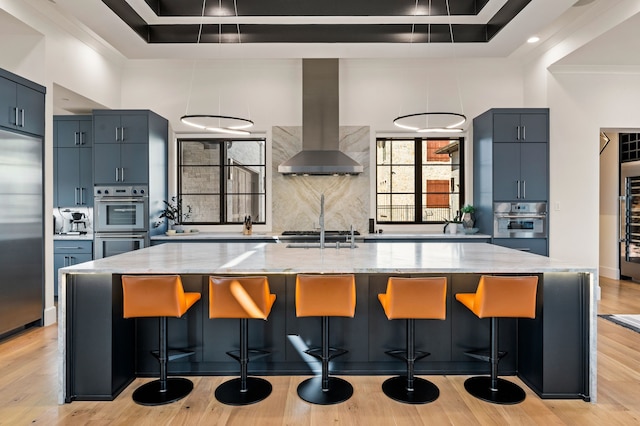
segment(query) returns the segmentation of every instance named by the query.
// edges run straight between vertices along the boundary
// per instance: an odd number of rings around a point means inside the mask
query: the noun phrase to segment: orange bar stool
[[[456,299],[469,309],[479,318],[490,318],[491,322],[490,331],[490,351],[489,355],[473,352],[467,353],[467,355],[490,362],[491,366],[491,372],[490,377],[483,376],[471,377],[465,381],[465,389],[475,397],[488,402],[499,404],[516,404],[522,402],[526,396],[524,390],[518,385],[498,377],[498,365],[500,358],[507,354],[498,350],[498,318],[502,317],[515,318],[535,318],[536,306],[536,297],[538,276],[481,276],[476,293],[462,293],[456,294]]]
[[[272,390],[272,385],[265,379],[248,376],[249,355],[265,356],[270,352],[258,350],[249,350],[248,345],[248,319],[255,319],[267,320],[277,295],[270,293],[267,277],[263,276],[229,277],[222,277],[210,276],[209,281],[209,318],[229,318],[240,319],[240,351],[231,351],[226,353],[240,363],[240,377],[225,382],[216,388],[215,395],[217,400],[228,405],[246,405],[258,402],[268,397]]]
[[[157,275],[135,276],[122,275],[124,318],[159,317],[159,348],[157,357],[160,365],[160,378],[140,386],[133,392],[132,399],[137,403],[143,405],[162,405],[177,401],[190,393],[193,388],[193,384],[189,379],[181,378],[167,378],[167,363],[172,360],[192,355],[191,350],[168,356],[167,317],[182,317],[192,305],[201,298],[201,294],[196,292],[189,292],[185,293],[180,276],[176,275],[166,276]]]
[[[414,365],[416,361],[430,355],[430,353],[415,350],[415,319],[435,319],[444,320],[446,316],[446,293],[447,281],[446,277],[430,277],[412,278],[390,277],[387,283],[386,293],[377,295],[388,320],[401,319],[406,319],[406,350],[387,350],[387,354],[406,361],[407,369],[407,375],[389,378],[382,385],[383,392],[390,398],[403,403],[416,404],[422,404],[434,401],[439,397],[439,389],[430,381],[414,377]]]
[[[327,275],[316,275],[298,274],[296,281],[296,317],[303,317],[317,316],[322,318],[321,324],[322,342],[321,348],[313,348],[304,352],[322,361],[321,376],[307,379],[298,386],[297,391],[300,398],[310,403],[322,405],[336,404],[345,401],[353,395],[353,386],[348,382],[340,378],[329,376],[329,360],[348,352],[344,349],[330,348],[329,343],[329,317],[354,317],[356,301],[355,278],[353,274]]]

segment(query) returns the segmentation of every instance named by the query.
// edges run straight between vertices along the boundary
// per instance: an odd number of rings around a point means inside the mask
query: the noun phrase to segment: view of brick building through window
[[[425,223],[452,220],[460,209],[460,194],[463,193],[461,156],[463,139],[391,138],[382,138],[377,141],[376,160],[377,166],[376,197],[377,223]]]

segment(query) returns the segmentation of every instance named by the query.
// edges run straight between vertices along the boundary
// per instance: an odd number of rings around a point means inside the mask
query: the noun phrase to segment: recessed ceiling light
[[[531,37],[526,41],[529,43],[535,43],[539,41],[540,39],[541,38],[537,36],[533,36]]]

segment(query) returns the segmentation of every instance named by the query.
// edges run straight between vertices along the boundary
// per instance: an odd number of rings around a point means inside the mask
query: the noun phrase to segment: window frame
[[[462,208],[465,204],[465,158],[464,151],[465,139],[463,136],[455,137],[429,137],[417,136],[399,137],[394,136],[392,137],[376,137],[376,148],[379,142],[384,141],[414,141],[414,161],[413,165],[414,173],[414,186],[413,195],[415,200],[414,205],[414,221],[395,221],[391,220],[385,221],[378,219],[378,201],[381,195],[393,195],[393,192],[380,192],[378,187],[379,177],[379,166],[384,165],[379,162],[377,150],[375,156],[375,182],[373,183],[375,190],[375,214],[376,222],[381,224],[398,225],[435,224],[444,224],[444,220],[433,221],[425,220],[423,216],[426,200],[422,191],[424,177],[423,176],[423,167],[430,167],[426,158],[422,159],[423,143],[430,140],[447,140],[451,143],[458,140],[459,162],[455,164],[459,167],[459,179],[458,204],[457,209],[452,207],[452,213]],[[425,147],[425,157],[428,156],[428,148]],[[395,166],[406,166],[408,165],[399,163]],[[395,165],[390,161],[389,166]],[[456,192],[452,192],[448,194],[456,194]],[[426,179],[424,183],[426,187]]]
[[[201,138],[203,137],[179,137],[176,142],[177,149],[176,162],[177,186],[176,191],[178,199],[182,199],[186,195],[209,195],[219,197],[220,218],[220,222],[210,222],[186,220],[181,223],[185,225],[233,225],[242,224],[243,220],[235,221],[229,221],[227,217],[228,197],[231,195],[255,195],[263,198],[265,214],[263,220],[259,221],[252,220],[254,224],[266,224],[267,208],[266,202],[267,198],[267,191],[266,178],[267,174],[266,147],[266,138],[262,137],[241,138],[221,137]],[[183,167],[202,167],[217,168],[219,171],[219,187],[214,190],[218,192],[182,193]],[[228,193],[225,185],[226,179],[234,168],[240,168],[247,169],[253,166],[264,168],[264,173],[262,185],[264,192],[250,193]],[[208,165],[187,165],[183,164],[182,154],[182,142],[194,142],[213,143],[219,145],[219,155],[218,164]],[[263,160],[263,164],[242,164],[226,161],[228,149],[234,142],[242,143],[245,142],[262,142],[260,156]]]

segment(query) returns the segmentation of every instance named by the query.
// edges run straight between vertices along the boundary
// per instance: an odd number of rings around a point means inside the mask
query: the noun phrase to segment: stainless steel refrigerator
[[[29,136],[0,129],[0,336],[28,325],[42,322],[43,306],[44,245],[43,218],[43,142],[41,138]]]

